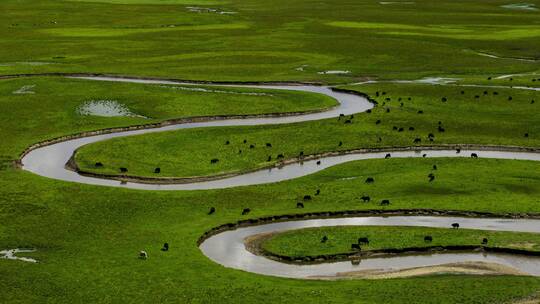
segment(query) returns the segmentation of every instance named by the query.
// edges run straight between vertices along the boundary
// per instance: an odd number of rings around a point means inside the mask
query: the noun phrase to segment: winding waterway
[[[372,152],[360,151],[354,154],[326,156],[319,159],[289,164],[279,168],[265,169],[223,179],[179,184],[161,183],[128,182],[98,177],[84,176],[74,171],[67,169],[66,165],[77,149],[85,145],[113,138],[184,129],[208,127],[216,127],[262,125],[283,124],[316,120],[337,117],[341,114],[348,115],[363,112],[372,108],[373,104],[363,97],[353,94],[335,91],[328,87],[311,85],[229,85],[236,86],[271,89],[292,90],[323,94],[334,98],[339,102],[338,106],[327,111],[293,116],[214,120],[199,122],[181,123],[152,128],[117,132],[72,139],[33,149],[21,159],[23,169],[45,177],[61,180],[87,184],[129,188],[145,190],[197,190],[225,188],[270,183],[297,178],[314,173],[335,165],[352,161],[385,157],[390,152],[393,157],[470,157],[473,152],[481,157],[490,158],[532,160],[540,161],[540,153],[498,151],[497,149],[465,150],[458,153],[453,149],[440,148],[422,152],[418,150]],[[193,85],[193,83],[179,82],[164,80],[152,80],[110,77],[77,77],[82,79],[153,84],[166,84]]]
[[[302,220],[265,224],[240,228],[219,233],[207,239],[199,246],[203,253],[215,262],[228,267],[255,273],[274,276],[306,279],[324,276],[335,276],[342,273],[364,270],[380,269],[385,270],[398,270],[416,267],[422,267],[461,262],[487,262],[505,265],[531,275],[540,276],[540,257],[535,257],[496,253],[467,252],[423,254],[363,259],[359,264],[355,265],[348,261],[301,265],[284,263],[266,258],[252,253],[246,249],[244,242],[247,237],[263,233],[277,232],[312,227],[341,226],[345,225],[368,226],[408,226],[450,228],[451,224],[457,222],[462,228],[471,229],[540,233],[540,220],[528,219],[508,219],[424,216],[390,216],[388,217],[358,217]]]
[[[133,182],[122,182],[112,179],[89,177],[67,169],[66,165],[77,149],[84,145],[118,137],[191,128],[283,124],[324,119],[364,112],[374,106],[367,99],[358,95],[335,91],[328,87],[311,85],[232,85],[230,86],[303,91],[324,94],[336,99],[340,105],[325,112],[291,116],[225,119],[200,122],[179,123],[152,128],[101,134],[71,139],[38,147],[29,151],[21,159],[23,169],[42,176],[60,180],[87,184],[148,190],[191,190],[223,188],[270,183],[291,179],[311,174],[332,166],[350,161],[385,157],[389,153],[394,157],[469,157],[474,153],[483,158],[516,159],[540,161],[540,153],[516,151],[500,151],[495,148],[483,147],[476,149],[462,149],[459,154],[453,149],[444,149],[439,147],[407,148],[394,151],[357,151],[351,154],[326,156],[297,163],[292,163],[279,168],[266,169],[218,180],[178,184],[152,184]],[[219,233],[205,240],[200,246],[201,251],[214,261],[228,267],[266,275],[296,278],[310,278],[324,276],[334,276],[339,273],[370,269],[400,269],[469,261],[491,262],[509,266],[524,273],[540,276],[540,259],[526,256],[492,253],[442,253],[384,258],[369,258],[356,265],[346,262],[338,262],[310,265],[297,265],[282,263],[252,254],[244,247],[244,239],[255,234],[311,227],[346,225],[422,226],[429,227],[447,227],[454,222],[459,222],[464,228],[505,231],[516,231],[540,233],[540,220],[517,220],[473,218],[412,216],[394,216],[390,217],[360,217],[331,219],[303,220],[266,224],[240,228]],[[98,77],[77,77],[85,79],[104,81],[116,81],[153,84],[186,85],[195,85],[190,83],[162,80],[147,80],[126,78]],[[206,86],[215,84],[196,84]]]

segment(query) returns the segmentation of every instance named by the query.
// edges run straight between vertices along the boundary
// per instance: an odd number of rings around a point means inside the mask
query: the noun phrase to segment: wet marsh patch
[[[37,86],[35,85],[25,85],[12,92],[14,94],[35,94],[35,92],[33,89]]]
[[[529,3],[515,3],[511,4],[508,4],[500,6],[503,8],[517,10],[535,11],[539,10],[538,9],[535,4]]]
[[[134,113],[125,105],[114,100],[91,100],[84,103],[77,108],[77,113],[84,116],[88,116],[117,117],[144,117]]]

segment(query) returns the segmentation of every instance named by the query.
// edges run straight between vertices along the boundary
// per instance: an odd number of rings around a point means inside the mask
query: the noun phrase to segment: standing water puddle
[[[20,260],[23,261],[28,262],[37,263],[37,260],[33,259],[34,258],[20,257],[16,256],[17,253],[25,253],[34,252],[37,250],[33,249],[21,249],[17,248],[17,249],[4,250],[0,251],[0,259]]]
[[[517,3],[513,4],[509,4],[500,6],[503,8],[519,10],[524,10],[535,11],[539,9],[537,8],[536,8],[535,4],[529,3]]]
[[[87,115],[107,117],[144,117],[134,113],[126,106],[113,100],[94,100],[83,103],[76,111],[81,115]]]

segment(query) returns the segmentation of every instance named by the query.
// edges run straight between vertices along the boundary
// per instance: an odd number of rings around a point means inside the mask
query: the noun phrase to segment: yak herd
[[[370,242],[368,237],[359,237],[356,243],[351,244],[351,250],[361,251],[362,246],[368,246]],[[312,195],[306,193],[300,201],[296,202],[296,208],[305,208],[304,203],[313,200]],[[343,121],[344,124],[351,124],[355,117],[351,115],[347,117],[343,114],[339,114],[338,121]],[[364,194],[359,198],[365,203],[369,203],[373,199],[368,195]],[[440,134],[446,131],[441,121],[438,121],[437,130]],[[390,199],[381,199],[379,205],[382,206],[387,206],[391,204]],[[435,141],[435,133],[429,133],[426,139],[430,142]],[[405,127],[393,126],[392,131],[405,132]],[[427,176],[429,182],[435,181],[435,174],[431,171]],[[365,184],[373,184],[376,180],[372,177],[366,177]],[[148,255],[146,251],[140,251],[139,258],[143,259],[147,259]],[[413,144],[421,144],[423,138],[419,137],[414,137]],[[432,235],[426,235],[423,240],[429,243],[433,241]],[[247,215],[251,212],[251,208],[244,208],[240,214]],[[207,215],[213,215],[216,211],[216,207],[210,207]],[[319,242],[325,243],[329,240],[328,236],[324,235]],[[378,97],[387,95],[387,93],[378,91],[374,93]],[[169,243],[164,243],[162,251],[169,251]],[[210,161],[211,164],[217,164],[220,160],[217,158],[212,158]],[[450,228],[457,229],[460,227],[459,223],[452,223]],[[96,161],[95,168],[103,168],[103,163]],[[119,167],[120,173],[127,173],[128,169],[124,167]],[[284,159],[284,153],[276,155],[276,160]],[[391,101],[391,97],[386,97],[382,105],[384,106],[386,103]],[[154,170],[155,175],[161,173],[161,168],[157,167]],[[482,238],[482,245],[488,244],[488,238]],[[410,126],[406,129],[411,132],[415,131],[415,126]],[[263,146],[270,149],[274,146],[268,142]],[[256,144],[252,143],[247,146],[251,149],[256,149]],[[400,107],[404,107],[403,98],[399,97]],[[383,121],[380,119],[375,120],[375,125],[380,125]],[[450,100],[446,97],[442,97],[441,102],[445,103]],[[302,150],[297,157],[301,159],[305,156]],[[478,158],[478,153],[471,153],[471,158]],[[317,189],[313,195],[317,197],[320,193],[320,189]],[[343,147],[343,140],[338,141],[338,147]],[[392,154],[388,153],[383,157],[386,159],[390,158]],[[419,109],[416,114],[424,114],[424,110]],[[270,154],[267,158],[268,162],[272,161],[272,157]],[[390,108],[386,107],[385,110],[386,113],[390,113]],[[528,138],[530,133],[526,132],[523,137]],[[437,170],[437,165],[433,165],[432,168],[433,171]],[[227,140],[224,145],[230,145],[231,141]],[[248,144],[248,140],[244,139],[242,144]],[[457,148],[455,153],[461,153],[461,149]],[[512,96],[508,96],[508,101],[513,101]],[[315,164],[320,165],[322,161],[318,160]],[[488,95],[488,91],[484,91],[482,95]],[[475,95],[475,99],[479,99],[481,95]],[[242,149],[238,149],[238,154],[242,154]],[[372,109],[365,112],[368,114],[372,113]],[[499,95],[499,92],[493,92],[493,95]],[[381,142],[383,138],[379,137],[377,141]],[[461,91],[462,96],[466,91]],[[407,100],[413,100],[409,96]],[[531,104],[536,103],[532,99]]]
[[[343,121],[344,124],[351,124],[356,116],[340,114],[337,121]],[[389,93],[385,92],[376,91],[374,96],[379,97],[385,96],[381,106],[385,106],[387,102],[391,102],[392,98],[386,96]],[[404,126],[392,126],[392,130],[399,132],[404,132],[406,129],[411,132],[416,130],[415,126],[402,127]],[[267,156],[266,161],[270,162],[274,159],[280,161],[285,158],[284,153],[280,153],[274,158],[270,155]],[[446,130],[441,121],[438,121],[437,132],[444,133]],[[426,136],[427,141],[434,142],[436,137],[433,131]],[[411,101],[412,97],[403,98],[398,96],[397,101],[400,102],[400,107],[403,107],[404,104],[403,100]],[[412,143],[418,145],[422,144],[422,137],[415,137]],[[219,157],[210,159],[210,164],[218,164],[220,161]],[[162,171],[160,167],[156,167],[152,173],[161,175]],[[119,170],[121,174],[127,174],[128,170],[126,167],[120,167]],[[441,97],[441,102],[446,103],[451,100],[447,96]],[[94,166],[96,168],[103,168],[104,164],[101,162],[96,162]],[[254,149],[258,146],[254,143],[250,143],[247,147],[249,149]],[[266,142],[264,146],[268,149],[273,147],[272,143]],[[344,144],[344,140],[339,140],[337,146],[341,148]],[[297,156],[300,160],[305,156],[302,150]],[[382,122],[382,119],[377,119],[374,123],[379,126]],[[528,138],[531,136],[528,132],[523,133],[523,137]],[[231,145],[231,140],[226,140],[224,145]],[[477,153],[472,153],[471,158],[478,158]],[[242,144],[248,144],[248,139],[243,139]],[[419,114],[423,114],[424,110],[421,109],[416,112]],[[489,91],[483,91],[484,96],[489,95]],[[237,154],[242,154],[244,149],[239,149]],[[507,96],[509,101],[513,100],[513,96]],[[390,108],[386,107],[385,112],[390,113]],[[434,176],[429,176],[430,181],[434,181]],[[320,165],[322,161],[318,160],[315,164]],[[493,95],[499,95],[499,93],[494,90]],[[475,95],[475,99],[479,99],[481,95]],[[382,137],[378,137],[378,142],[382,142]],[[372,113],[372,109],[365,112],[368,114]],[[391,154],[387,154],[384,158],[389,158]],[[535,100],[531,100],[531,104],[535,104]],[[464,95],[465,91],[461,90],[461,94]],[[461,149],[457,149],[457,153],[459,153]],[[380,104],[375,101],[374,100],[375,104]]]

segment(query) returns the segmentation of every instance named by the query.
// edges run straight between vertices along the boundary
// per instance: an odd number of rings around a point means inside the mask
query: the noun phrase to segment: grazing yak
[[[304,204],[302,202],[298,202],[296,205],[296,208],[304,208]]]
[[[270,143],[266,143],[266,147],[271,148],[272,146],[272,144]]]
[[[392,154],[388,153],[385,155],[385,159],[387,159],[391,157],[391,155]]]
[[[250,208],[244,208],[242,212],[242,215],[246,215],[250,213],[251,209],[250,211]]]
[[[432,242],[433,239],[432,236],[428,235],[424,237],[424,241],[427,242]]]
[[[230,141],[228,139],[225,143],[225,145],[229,145],[230,143]]]
[[[315,195],[319,195],[320,193],[320,189],[317,189],[315,193]]]
[[[457,229],[460,227],[459,223],[453,223],[451,224],[452,228]]]
[[[316,163],[317,165],[321,165],[321,161],[319,159]]]
[[[488,239],[487,238],[483,238],[482,243],[483,245],[487,245],[488,243]]]
[[[375,124],[380,124],[381,122],[381,120],[379,119],[377,120],[376,120]]]
[[[215,207],[210,207],[208,214],[209,215],[213,214],[213,212],[214,214],[216,210]]]
[[[476,153],[471,153],[471,157],[474,158],[478,158],[478,154]]]
[[[95,165],[96,168],[100,168],[104,166],[103,165],[101,162],[96,162]]]
[[[435,179],[435,175],[431,173],[428,175],[429,181],[430,182],[431,182]]]
[[[369,241],[368,237],[361,237],[359,238],[358,239],[358,244],[362,244],[369,245]]]
[[[361,200],[362,198],[363,202],[370,202],[370,196],[365,195],[360,198]]]
[[[321,243],[323,243],[327,242],[328,238],[325,234],[321,239]]]
[[[421,143],[421,138],[415,138],[413,142],[414,143]]]
[[[120,170],[121,173],[125,173],[128,172],[128,169],[124,167],[121,167]]]
[[[213,164],[215,164],[219,162],[219,159],[215,158],[213,159],[211,159],[210,163]]]
[[[139,253],[139,259],[141,259],[146,260],[148,257],[148,255],[146,251],[142,250]]]
[[[370,183],[374,183],[374,178],[370,177],[369,177],[365,180],[366,181],[364,182],[369,184]]]
[[[256,148],[255,147],[255,145],[254,144],[250,144],[249,148],[252,149]]]
[[[303,198],[304,201],[308,201],[312,199],[313,198],[309,195],[305,195]]]
[[[168,243],[164,243],[162,248],[160,249],[163,251],[168,251],[169,249],[169,244]]]
[[[360,251],[361,249],[359,244],[351,244],[351,250],[356,250]]]
[[[156,167],[154,171],[155,174],[159,174],[161,171],[162,170],[158,167]]]
[[[383,199],[380,203],[381,206],[385,206],[390,205],[390,200],[387,199]]]

